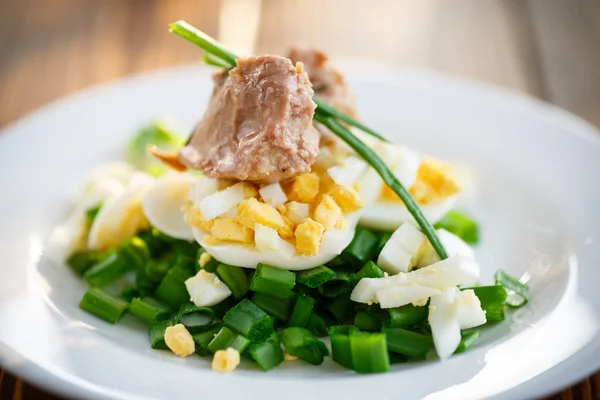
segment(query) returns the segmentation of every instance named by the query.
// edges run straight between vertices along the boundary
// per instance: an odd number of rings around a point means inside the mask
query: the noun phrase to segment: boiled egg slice
[[[458,291],[457,287],[451,287],[446,289],[440,294],[432,297],[430,301],[429,312],[428,318],[432,333],[435,349],[441,359],[448,359],[455,351],[460,343],[461,337],[460,327],[457,310],[455,304],[455,297]]]
[[[174,238],[190,241],[194,239],[190,226],[186,223],[184,215],[184,208],[189,202],[189,194],[191,186],[199,179],[196,176],[186,173],[169,172],[156,180],[151,186],[143,198],[142,204],[144,213],[150,224],[162,232]]]

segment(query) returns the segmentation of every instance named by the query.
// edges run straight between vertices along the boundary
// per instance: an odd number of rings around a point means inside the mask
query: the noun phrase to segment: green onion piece
[[[171,268],[158,287],[156,291],[156,296],[164,301],[173,309],[178,309],[181,305],[190,301],[190,297],[184,282],[191,277],[191,274],[180,268]]]
[[[351,275],[351,281],[353,286],[357,284],[362,278],[380,278],[384,277],[384,271],[380,268],[372,261],[367,261],[363,267],[356,273]]]
[[[87,209],[85,212],[86,221],[88,226],[91,226],[93,223],[102,206],[101,204]]]
[[[225,264],[221,264],[216,268],[216,273],[220,279],[224,282],[231,291],[233,296],[236,300],[240,299],[246,295],[249,289],[248,279],[243,269],[239,267],[232,266]]]
[[[495,275],[496,284],[503,285],[507,291],[506,305],[516,308],[524,306],[528,302],[529,294],[529,286],[521,282],[516,278],[508,274],[502,270],[498,270]]]
[[[327,325],[323,317],[317,313],[313,311],[310,316],[306,324],[306,328],[316,337],[323,337],[327,336]]]
[[[388,353],[390,364],[404,363],[410,361],[410,358],[404,355],[397,353],[392,352],[388,352]]]
[[[144,271],[137,271],[135,282],[135,286],[139,293],[142,297],[146,296],[152,293],[154,293],[160,282],[156,282],[148,277]]]
[[[349,369],[353,369],[352,354],[351,350],[350,337],[351,334],[358,332],[357,328],[353,326],[333,326],[327,329],[330,338],[332,351],[332,357],[335,362]]]
[[[252,302],[271,315],[283,322],[288,321],[292,313],[296,300],[297,296],[295,293],[291,293],[289,297],[284,299],[277,298],[267,294],[255,292],[252,297]]]
[[[366,133],[379,139],[385,142],[389,142],[389,140],[374,131],[356,120],[341,112],[327,103],[323,101],[316,97],[313,97],[313,101],[317,104],[319,111],[330,116],[345,122],[350,125],[355,127]]]
[[[389,371],[390,365],[385,333],[370,333],[356,332],[349,335],[353,367],[356,372],[363,373],[370,373],[385,372]]]
[[[501,321],[505,319],[504,312],[505,312],[504,307],[506,300],[506,292],[504,286],[500,285],[492,285],[490,286],[480,286],[471,288],[479,299],[480,300],[482,309],[486,312],[486,318],[488,322],[493,321]]]
[[[244,299],[228,311],[223,318],[224,324],[254,342],[259,343],[268,339],[274,330],[274,319],[259,307],[248,299]]]
[[[101,252],[87,251],[77,251],[70,255],[66,262],[69,267],[74,270],[77,274],[82,275],[90,268],[95,264],[101,261],[107,255]]]
[[[259,263],[250,283],[250,290],[272,296],[276,298],[284,299],[290,296],[295,285],[296,273],[276,268],[260,263]]]
[[[149,248],[144,240],[139,237],[135,236],[123,241],[119,249],[120,256],[124,261],[129,269],[135,269],[140,270],[144,269],[151,257]]]
[[[147,150],[150,145],[155,145],[164,151],[177,150],[183,145],[183,141],[180,135],[172,132],[163,124],[159,122],[153,121],[148,124],[140,128],[129,142],[125,150],[125,156],[128,162],[132,164],[136,169],[145,170],[155,176],[162,174],[168,170],[165,166],[149,154]]]
[[[155,323],[158,321],[165,320],[169,318],[171,310],[168,306],[153,298],[149,297],[146,297],[142,299],[138,298],[134,298],[131,302],[129,310],[132,314],[149,323]]]
[[[164,337],[165,332],[167,327],[172,326],[171,321],[160,321],[150,326],[149,331],[149,336],[151,348],[156,349],[169,349],[165,342]]]
[[[114,251],[109,255],[95,264],[85,272],[84,277],[90,286],[95,287],[103,287],[112,283],[121,276],[127,272],[127,267],[122,257],[120,257],[118,252]]]
[[[332,260],[325,264],[325,266],[331,269],[344,268],[348,267],[348,264],[346,260],[340,255],[338,255]]]
[[[378,239],[376,235],[371,231],[365,228],[359,226],[356,229],[354,237],[350,244],[342,251],[341,255],[345,261],[356,269],[361,268],[366,262],[372,258],[376,250]]]
[[[451,210],[433,226],[437,229],[442,228],[454,234],[467,243],[473,245],[478,243],[479,239],[479,229],[478,224],[466,215],[455,210]]]
[[[217,42],[212,38],[184,21],[180,20],[169,25],[171,32],[172,32],[198,46],[207,52],[220,59],[231,68],[236,67],[236,56],[226,50]]]
[[[353,311],[353,304],[351,300],[349,294],[344,294],[331,299],[332,300],[326,303],[325,307],[331,314],[335,318],[338,323],[342,323],[346,321],[350,316]]]
[[[216,67],[218,68],[229,69],[232,67],[228,63],[210,53],[204,53],[202,60],[204,63],[210,66]]]
[[[247,356],[257,364],[263,371],[267,371],[280,365],[284,361],[284,356],[278,334],[273,331],[266,341],[259,343],[251,342],[244,353]]]
[[[158,282],[162,280],[166,275],[173,265],[174,255],[173,253],[166,253],[162,257],[149,260],[145,265],[144,272],[147,277],[153,281]]]
[[[480,331],[478,330],[474,330],[472,331],[463,333],[461,336],[461,341],[454,354],[457,354],[465,352],[468,348],[476,342],[480,335]]]
[[[385,328],[384,332],[386,336],[388,351],[402,354],[417,359],[425,359],[426,355],[432,346],[433,342],[431,337],[400,328]]]
[[[215,321],[215,312],[210,307],[198,307],[192,303],[185,303],[181,305],[174,323],[177,324],[182,323],[190,333],[194,334],[209,329]]]
[[[152,229],[152,230],[139,233],[139,237],[145,242],[150,252],[152,258],[156,258],[162,255],[169,249],[170,245],[164,241],[159,238],[159,231],[156,229]]]
[[[354,150],[370,165],[375,169],[385,182],[400,198],[436,251],[442,261],[447,258],[447,254],[433,227],[426,219],[419,207],[406,188],[404,187],[385,163],[376,153],[361,141],[350,131],[344,126],[329,116],[319,113],[317,108],[314,118],[323,124],[350,146]],[[365,260],[359,264],[364,265]],[[377,246],[374,243],[373,247]]]
[[[223,328],[223,324],[216,324],[209,329],[205,331],[191,335],[195,343],[195,353],[198,355],[203,357],[208,355],[211,353],[208,347],[209,343],[213,340],[219,331]]]
[[[296,327],[290,327],[280,331],[280,340],[290,355],[299,357],[301,359],[313,365],[319,365],[323,363],[324,357],[328,355],[329,353],[324,343],[314,337],[310,331],[304,328]]]
[[[172,268],[178,267],[184,270],[188,273],[193,276],[197,273],[195,259],[191,258],[186,255],[180,253],[176,253],[172,264]]]
[[[352,288],[350,283],[351,279],[351,274],[346,271],[335,271],[334,276],[327,282],[323,284],[318,287],[320,293],[325,297],[336,297],[342,294],[349,292]]]
[[[332,279],[335,275],[334,271],[324,266],[319,266],[319,267],[297,272],[296,277],[297,282],[302,284],[310,288],[316,288]]]
[[[228,348],[233,348],[237,350],[241,353],[245,350],[250,343],[250,340],[245,337],[234,332],[230,329],[225,326],[216,334],[213,339],[208,345],[208,350],[213,353],[219,350],[224,350]]]
[[[194,241],[195,242],[190,242],[177,239],[173,239],[177,241],[174,244],[174,249],[176,254],[187,258],[193,262],[194,261],[200,247],[198,243]]]
[[[388,325],[390,328],[414,326],[417,325],[421,325],[426,322],[428,315],[428,307],[416,307],[412,305],[407,305],[399,307],[387,309],[390,319]]]
[[[379,235],[378,240],[374,254],[374,258],[378,257],[381,252],[393,234],[395,232],[391,232],[385,231],[387,232],[380,232]]]
[[[134,298],[140,297],[140,292],[136,287],[132,285],[127,285],[129,286],[124,287],[121,293],[121,297],[127,301],[127,302],[131,302]]]
[[[297,299],[288,322],[288,326],[293,327],[305,327],[308,321],[313,309],[316,304],[316,300],[309,296],[308,295],[300,294]]]
[[[221,302],[211,307],[215,313],[215,318],[218,320],[222,320],[223,316],[233,307],[238,303],[230,296]]]
[[[372,331],[380,331],[382,326],[382,320],[377,314],[368,312],[363,310],[361,310],[356,313],[354,320],[354,326],[361,330]]]
[[[196,261],[195,265],[196,269],[196,274],[201,269],[211,273],[215,273],[217,268],[220,264],[220,262],[211,256],[210,255],[210,260],[203,266],[201,268],[200,264],[200,260],[202,256],[202,255],[207,252],[202,248],[200,247],[197,252],[196,257]]]
[[[112,295],[99,288],[90,288],[84,295],[79,305],[80,308],[110,323],[115,324],[118,322],[128,307],[129,303],[122,299]]]

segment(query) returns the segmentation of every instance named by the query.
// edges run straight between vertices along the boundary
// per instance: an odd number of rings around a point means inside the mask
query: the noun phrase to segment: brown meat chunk
[[[293,63],[302,62],[312,84],[315,95],[319,98],[352,117],[356,117],[356,111],[354,98],[348,88],[342,75],[327,62],[327,58],[325,54],[318,50],[301,46],[299,46],[292,49],[289,53],[289,57]]]
[[[309,171],[318,154],[319,135],[312,123],[316,106],[312,100],[313,92],[309,79],[301,64],[295,67],[290,60],[282,57],[268,55],[237,60],[237,66],[226,74],[222,72],[214,75],[215,86],[208,108],[195,130],[187,145],[180,150],[179,157],[188,168],[201,170],[210,177],[227,179],[248,180],[267,183],[280,181]]]

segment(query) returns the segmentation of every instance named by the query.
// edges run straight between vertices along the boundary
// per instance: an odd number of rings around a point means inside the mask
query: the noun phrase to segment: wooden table
[[[105,82],[124,75],[198,60],[200,53],[193,46],[167,33],[167,23],[179,19],[185,19],[241,53],[284,53],[288,46],[301,40],[318,46],[337,58],[367,58],[432,69],[489,82],[537,97],[563,107],[600,127],[600,0],[226,0],[3,0],[0,7],[0,127],[57,98],[97,83]],[[0,369],[0,399],[48,399],[55,398]],[[597,374],[551,398],[556,399],[600,399],[600,374]]]

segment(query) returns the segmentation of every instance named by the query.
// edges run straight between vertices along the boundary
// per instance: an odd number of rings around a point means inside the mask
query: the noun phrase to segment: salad
[[[47,251],[61,266],[65,262],[91,286],[80,301],[80,308],[108,322],[117,323],[127,313],[147,323],[151,348],[169,350],[181,357],[213,357],[212,368],[220,372],[233,371],[244,357],[266,372],[291,359],[319,365],[329,356],[342,366],[360,373],[387,372],[392,363],[436,357],[444,359],[468,349],[480,335],[478,327],[504,319],[505,306],[520,307],[528,301],[527,285],[499,270],[492,285],[479,285],[480,269],[474,258],[473,246],[479,241],[478,225],[465,214],[452,209],[464,188],[450,165],[395,143],[359,122],[352,95],[340,72],[331,66],[323,52],[297,47],[286,57],[268,55],[238,58],[203,33],[182,21],[171,24],[171,31],[206,50],[204,61],[218,68],[213,75],[214,87],[207,110],[187,140],[159,123],[151,123],[136,134],[125,150],[126,160],[98,167],[89,177],[70,216],[51,233]]]

